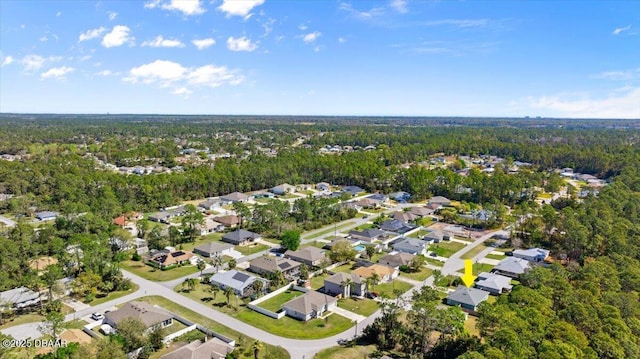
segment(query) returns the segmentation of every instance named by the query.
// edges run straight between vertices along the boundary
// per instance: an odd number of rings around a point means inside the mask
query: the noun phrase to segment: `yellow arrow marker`
[[[467,287],[471,287],[473,285],[474,281],[477,277],[473,275],[473,264],[472,260],[468,259],[464,261],[465,265],[465,270],[464,274],[461,278],[464,283]]]

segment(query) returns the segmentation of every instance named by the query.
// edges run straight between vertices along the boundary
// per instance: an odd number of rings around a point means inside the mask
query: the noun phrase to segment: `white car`
[[[96,320],[94,321],[99,321],[104,319],[105,318],[103,314],[98,312],[91,314],[91,319]]]

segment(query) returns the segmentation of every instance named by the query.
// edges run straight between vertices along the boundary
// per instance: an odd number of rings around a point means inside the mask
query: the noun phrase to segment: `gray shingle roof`
[[[204,253],[208,253],[209,255],[217,253],[234,247],[232,244],[226,243],[214,242],[210,242],[212,243],[202,244],[194,248],[194,252],[199,253],[197,252]]]
[[[314,291],[309,291],[303,295],[293,299],[283,304],[283,307],[297,312],[302,313],[308,314],[313,311],[316,311],[326,305],[331,304],[337,302],[336,298]]]
[[[465,304],[475,307],[483,301],[488,299],[489,293],[480,289],[470,288],[460,285],[455,291],[448,294],[447,299],[458,303]]]
[[[223,240],[234,243],[241,243],[247,240],[254,240],[260,238],[259,234],[241,229],[225,234],[222,238]]]
[[[148,328],[172,318],[173,316],[164,310],[153,306],[147,303],[138,301],[133,301],[124,304],[120,309],[106,313],[105,317],[117,325],[120,322],[128,318],[135,318],[140,320]]]
[[[258,279],[257,277],[241,272],[235,269],[225,272],[219,272],[213,275],[209,281],[213,284],[217,284],[221,286],[230,287],[240,292],[244,292],[244,289],[251,285],[254,281]]]
[[[528,269],[532,267],[529,261],[519,258],[513,257],[509,257],[504,259],[495,266],[493,270],[497,270],[510,273],[516,274],[520,274],[524,273]]]

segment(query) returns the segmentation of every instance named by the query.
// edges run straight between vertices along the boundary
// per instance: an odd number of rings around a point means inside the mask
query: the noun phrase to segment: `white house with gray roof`
[[[392,245],[393,250],[399,252],[407,253],[415,255],[419,255],[420,254],[425,255],[428,247],[428,243],[422,240],[417,239],[413,238],[403,238]]]
[[[475,285],[476,288],[487,291],[493,294],[498,295],[507,292],[511,291],[512,287],[511,282],[511,278],[501,275],[493,273],[482,272],[478,275],[478,279]]]
[[[306,264],[308,266],[319,266],[326,258],[325,251],[319,248],[313,246],[309,246],[295,251],[287,250],[284,255],[288,258],[298,262]]]
[[[234,269],[226,272],[218,272],[211,277],[210,282],[213,285],[218,285],[223,290],[229,287],[233,289],[235,295],[242,297],[249,295],[253,291],[252,285],[254,281],[262,279],[246,273]]]
[[[492,272],[498,274],[506,276],[512,278],[516,278],[527,270],[532,268],[531,263],[527,260],[515,257],[509,257],[504,259],[495,266],[492,270]]]
[[[236,245],[245,245],[253,242],[261,238],[260,234],[245,230],[241,229],[226,234],[222,236],[222,241]]]
[[[133,301],[124,304],[121,308],[107,313],[103,322],[117,329],[119,324],[126,319],[133,318],[140,320],[144,324],[147,331],[151,330],[156,327],[164,328],[173,324],[173,316],[165,310],[147,303],[138,301]]]
[[[39,294],[25,287],[19,287],[6,291],[0,292],[0,310],[4,307],[11,307],[19,309],[24,308],[41,303]]]
[[[193,252],[200,255],[208,258],[217,256],[228,255],[234,250],[234,246],[228,243],[214,242],[202,244],[194,248]]]
[[[544,262],[547,257],[549,256],[550,252],[549,250],[538,248],[531,248],[529,249],[518,249],[513,251],[513,257],[520,258],[528,261],[535,262]]]
[[[282,305],[287,315],[299,320],[306,321],[322,316],[323,313],[337,307],[337,298],[314,291],[309,291],[303,295],[293,299]]]
[[[456,306],[460,306],[462,309],[470,311],[476,311],[479,304],[489,298],[489,292],[482,290],[474,288],[469,288],[465,286],[461,285],[453,292],[450,292],[447,297],[446,301],[448,305]]]

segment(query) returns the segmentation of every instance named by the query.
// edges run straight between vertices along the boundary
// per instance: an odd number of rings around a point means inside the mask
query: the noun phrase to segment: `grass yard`
[[[431,265],[440,267],[443,266],[444,262],[440,261],[439,260],[427,257],[425,262]]]
[[[189,320],[196,322],[216,332],[236,340],[238,348],[233,352],[240,355],[240,358],[253,358],[253,352],[250,347],[255,339],[249,338],[244,334],[222,325],[199,314],[178,304],[159,296],[149,296],[139,299],[153,305],[157,305],[167,310],[184,317]],[[288,352],[282,348],[263,343],[264,348],[260,353],[259,358],[266,359],[281,359],[290,358]]]
[[[426,227],[430,226],[433,222],[433,221],[431,218],[427,217],[420,219],[416,221],[417,224],[421,226]]]
[[[538,198],[547,199],[551,199],[553,196],[553,194],[549,193],[540,193],[538,196]]]
[[[409,273],[401,272],[400,275],[407,278],[418,281],[423,281],[427,278],[432,275],[433,271],[429,268],[423,267],[419,272],[411,273]]]
[[[462,259],[471,259],[484,250],[489,247],[482,244],[480,244],[462,255],[461,258]]]
[[[330,277],[330,275],[328,274],[324,275],[320,274],[322,275],[315,276],[310,279],[311,287],[312,289],[316,290],[322,288],[324,285],[324,281],[325,279]]]
[[[464,324],[465,331],[471,335],[480,337],[480,334],[478,329],[477,328],[477,317],[476,317],[469,315],[467,319]]]
[[[148,280],[155,281],[167,281],[179,278],[198,272],[197,266],[187,265],[163,271],[146,264],[142,261],[136,261],[129,260],[122,262],[122,268]]]
[[[139,286],[133,283],[132,284],[132,288],[128,290],[122,291],[118,291],[112,292],[107,295],[103,297],[96,297],[90,304],[93,306],[104,303],[105,302],[116,299],[129,294],[136,292],[139,288]]]
[[[379,309],[379,303],[371,299],[347,298],[343,298],[338,301],[338,306],[344,309],[367,317],[372,314]]]
[[[423,230],[419,230],[417,231],[412,233],[407,236],[410,238],[417,238],[417,239],[422,237],[428,233],[430,232]]]
[[[243,255],[246,256],[267,250],[269,247],[266,245],[253,243],[248,245],[242,246],[235,246],[235,250],[239,252]]]
[[[394,291],[400,291],[402,294],[409,290],[412,286],[411,284],[397,280],[394,280],[389,282],[376,285],[370,290],[373,292],[378,292],[380,296],[393,299],[397,297]]]
[[[483,272],[490,272],[492,268],[493,270],[494,265],[483,263],[474,263],[473,266],[473,274],[476,275]],[[456,272],[463,273],[464,273],[464,269],[461,269]]]
[[[377,349],[375,345],[367,345],[365,346],[357,345],[352,347],[336,346],[325,349],[317,353],[314,357],[314,359],[342,359],[365,358],[369,358]]]
[[[276,312],[280,310],[283,304],[295,298],[304,294],[304,293],[294,290],[289,290],[265,301],[258,304],[258,306],[271,311]]]
[[[357,222],[351,221],[336,226],[332,226],[329,228],[325,229],[325,230],[314,233],[313,234],[304,236],[307,239],[312,239],[320,237],[326,234],[331,233],[340,229],[354,225]]]
[[[497,260],[501,260],[505,258],[505,255],[488,254],[485,258]]]
[[[276,196],[276,198],[281,199],[296,199],[301,197],[301,196],[294,194],[290,193],[286,193],[288,194],[280,195]],[[302,195],[303,198],[306,195]]]
[[[273,199],[269,198],[255,198],[254,201],[258,203],[266,204],[270,202]]]
[[[207,305],[211,305],[214,309],[236,318],[246,323],[271,333],[282,336],[295,339],[316,339],[323,338],[340,333],[353,325],[350,320],[341,316],[334,314],[330,315],[327,323],[322,319],[315,319],[305,323],[286,316],[280,320],[273,319],[252,310],[247,307],[243,300],[234,296],[230,297],[230,305],[226,305],[226,298],[222,291],[218,292],[214,300],[214,294],[209,291],[209,285],[198,284],[195,290],[187,293],[181,291],[181,284],[173,289],[185,296]]]
[[[429,247],[429,250],[435,252],[439,256],[448,258],[461,249],[465,247],[465,245],[461,243],[457,242],[439,242],[441,243],[434,244]]]
[[[301,190],[303,191],[298,191],[299,194],[302,194],[306,196],[311,195],[313,195],[315,192],[311,190]]]
[[[0,325],[0,329],[5,329],[14,326],[28,323],[39,322],[43,321],[45,319],[42,315],[34,313],[27,314],[17,315],[12,318],[7,320],[4,324]]]
[[[351,273],[353,264],[351,263],[347,263],[330,270],[330,271],[335,273],[340,272],[347,273]]]
[[[371,229],[377,227],[372,223],[366,223],[356,227],[355,229],[359,231],[362,231],[367,229]]]

